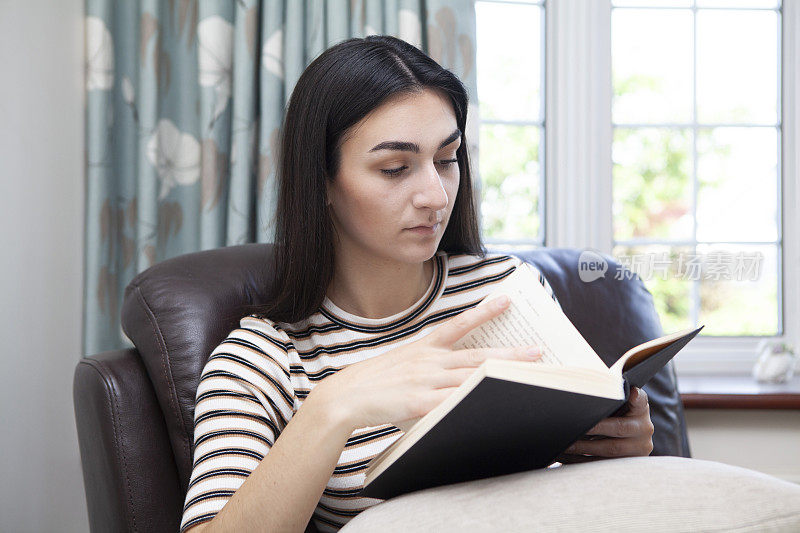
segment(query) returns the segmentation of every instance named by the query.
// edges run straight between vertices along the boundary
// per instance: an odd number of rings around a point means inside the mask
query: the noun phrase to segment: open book
[[[543,358],[538,361],[488,359],[447,398],[423,417],[397,425],[406,433],[372,460],[366,472],[365,486],[359,495],[384,499],[424,488],[549,466],[569,446],[600,421],[624,407],[631,387],[641,387],[701,330],[703,326],[688,329],[645,342],[630,349],[610,368],[598,356],[542,286],[532,268],[523,262],[487,298],[508,294],[511,304],[501,315],[483,324],[461,339],[453,348],[540,346]]]

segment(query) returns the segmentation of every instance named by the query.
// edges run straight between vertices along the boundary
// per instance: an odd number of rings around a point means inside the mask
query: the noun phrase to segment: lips
[[[429,229],[433,228],[437,226],[441,223],[441,220],[431,224],[423,224],[412,227],[406,228],[409,229]]]
[[[417,226],[410,228],[405,229],[413,234],[427,236],[433,236],[438,233],[439,223],[432,225],[423,225]]]

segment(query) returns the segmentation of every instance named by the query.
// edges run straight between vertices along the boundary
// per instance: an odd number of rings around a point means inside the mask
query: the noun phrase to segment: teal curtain
[[[474,153],[477,146],[474,0],[125,0],[87,0],[85,21],[86,85],[86,155],[85,260],[83,316],[83,355],[133,346],[121,330],[119,315],[125,287],[136,274],[165,259],[195,251],[273,239],[273,217],[276,194],[274,164],[278,131],[288,98],[305,67],[325,49],[347,38],[388,33],[414,44],[461,78],[471,94],[470,126],[466,135]]]

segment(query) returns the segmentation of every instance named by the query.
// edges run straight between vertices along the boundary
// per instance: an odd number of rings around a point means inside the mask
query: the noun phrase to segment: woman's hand
[[[640,456],[647,456],[653,451],[652,437],[654,428],[650,418],[648,399],[644,390],[633,387],[627,404],[629,408],[628,412],[618,417],[609,417],[601,421],[591,429],[580,439],[567,448],[557,461],[564,463],[575,463],[611,457]]]
[[[448,396],[488,358],[501,358],[533,361],[541,358],[539,347],[519,348],[489,348],[452,350],[453,345],[477,326],[501,314],[509,305],[508,297],[503,296],[489,301],[485,300],[475,307],[456,316],[434,329],[431,333],[416,341],[393,349],[367,360],[350,365],[326,378],[315,387],[309,397],[314,396],[354,428],[373,426],[389,423],[396,424],[425,415]]]

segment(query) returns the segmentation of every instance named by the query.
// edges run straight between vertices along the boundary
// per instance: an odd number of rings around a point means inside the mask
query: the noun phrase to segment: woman
[[[365,39],[350,39],[330,48],[310,64],[298,81],[289,103],[282,134],[279,174],[274,297],[269,306],[254,308],[213,352],[202,373],[196,399],[194,463],[180,531],[200,529],[302,531],[311,518],[320,531],[335,531],[362,510],[382,500],[357,497],[368,461],[402,435],[396,424],[427,414],[488,357],[537,360],[538,348],[453,350],[452,345],[476,326],[502,313],[509,302],[484,301],[495,285],[521,262],[513,256],[483,253],[473,203],[466,139],[467,94],[459,79],[414,47],[390,36],[370,36]],[[617,438],[579,441],[569,452],[601,456],[650,454],[652,429],[645,394],[636,393],[626,417],[604,420],[590,432]]]

